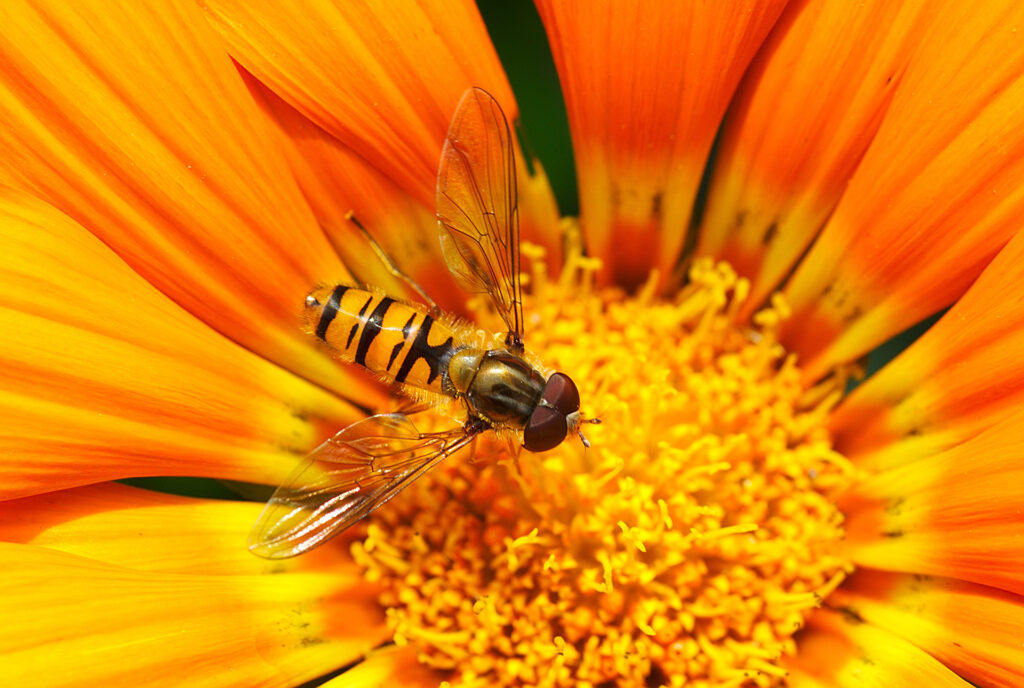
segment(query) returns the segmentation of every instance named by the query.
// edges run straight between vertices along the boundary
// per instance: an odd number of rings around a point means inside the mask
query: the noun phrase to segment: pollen
[[[779,344],[775,331],[789,313],[779,296],[747,324],[738,324],[736,315],[750,288],[727,264],[700,260],[692,266],[686,286],[669,300],[654,297],[657,275],[637,294],[595,287],[593,276],[600,263],[574,252],[557,280],[546,274],[540,248],[522,247],[530,266],[525,307],[527,346],[550,368],[568,373],[578,385],[585,415],[602,419],[600,425],[582,425],[591,448],[573,437],[546,453],[513,452],[501,439],[481,439],[472,454],[450,459],[374,514],[352,551],[370,579],[378,583],[396,645],[413,645],[421,662],[438,670],[438,680],[460,685],[769,687],[786,685],[781,659],[796,652],[796,636],[808,616],[853,569],[838,552],[844,519],[830,497],[853,477],[849,462],[833,450],[824,423],[844,384],[838,377],[810,390],[803,385],[797,360]],[[481,305],[480,323],[496,323]]]

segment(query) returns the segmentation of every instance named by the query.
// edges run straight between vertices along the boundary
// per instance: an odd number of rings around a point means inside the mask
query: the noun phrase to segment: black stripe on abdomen
[[[349,333],[345,346],[346,351],[350,349],[354,338],[360,326],[363,322],[363,318],[367,309],[374,298],[372,293],[360,309],[357,315],[356,321],[352,326]]]
[[[442,344],[434,346],[429,345],[428,340],[430,330],[434,320],[430,315],[425,315],[423,320],[396,376],[396,381],[400,383],[404,382],[410,373],[417,360],[423,360],[430,369],[427,383],[432,383],[441,371],[442,364],[450,358],[453,351],[453,339],[450,335]]]
[[[385,296],[381,300],[370,315],[364,325],[357,348],[354,360],[357,364],[366,366],[366,356],[374,340],[381,331],[383,320],[394,300]]]
[[[393,348],[388,361],[386,368],[389,372],[391,368],[408,339],[411,332],[411,328],[417,315],[413,313],[405,324],[402,329],[403,337]]]
[[[335,287],[323,309],[321,316],[315,331],[315,335],[322,340],[326,342],[326,333],[331,323],[335,318],[339,310],[342,297],[349,288],[345,286],[340,285]]]

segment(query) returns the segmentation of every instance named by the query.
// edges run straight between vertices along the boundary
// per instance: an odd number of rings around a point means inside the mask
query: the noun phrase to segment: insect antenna
[[[591,445],[589,441],[579,428],[580,425],[585,424],[601,424],[601,418],[583,418],[577,415],[577,417],[569,422],[574,423],[572,428],[579,437],[585,449],[589,449]]]

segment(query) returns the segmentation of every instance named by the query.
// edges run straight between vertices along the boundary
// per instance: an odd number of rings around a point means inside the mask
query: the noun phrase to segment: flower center
[[[548,279],[540,261],[534,259],[526,310],[528,347],[542,354],[545,364],[569,374],[578,384],[585,414],[602,418],[601,426],[583,426],[593,446],[587,450],[571,437],[552,452],[509,457],[506,445],[494,439],[478,443],[473,464],[458,456],[433,471],[371,517],[366,539],[353,545],[356,558],[385,590],[380,597],[399,645],[412,643],[423,663],[452,673],[463,684],[573,686],[583,684],[657,685],[701,681],[705,686],[778,685],[784,681],[779,659],[796,651],[793,637],[807,617],[852,569],[836,552],[844,520],[829,496],[850,479],[850,465],[832,449],[823,423],[839,391],[828,386],[805,390],[795,360],[777,342],[775,332],[787,309],[778,297],[748,325],[737,325],[733,317],[749,286],[726,265],[700,261],[690,270],[690,283],[671,301],[658,301],[645,289],[635,296],[593,287],[595,261],[573,255],[559,280]]]

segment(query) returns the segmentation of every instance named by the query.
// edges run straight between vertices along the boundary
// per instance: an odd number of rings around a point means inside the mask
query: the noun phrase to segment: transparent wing
[[[473,435],[463,428],[437,433],[420,433],[408,418],[401,414],[382,414],[356,422],[322,444],[309,455],[283,485],[278,488],[263,510],[250,535],[248,548],[256,555],[271,559],[279,559],[298,555],[322,544],[381,506],[443,459],[470,442]]]
[[[464,95],[454,115],[441,156],[437,189],[437,211],[442,249],[449,268],[462,287],[472,293],[489,293],[508,328],[510,343],[521,348],[523,325],[520,279],[519,235],[515,162],[511,136],[504,114],[495,99],[483,89],[471,88]]]

